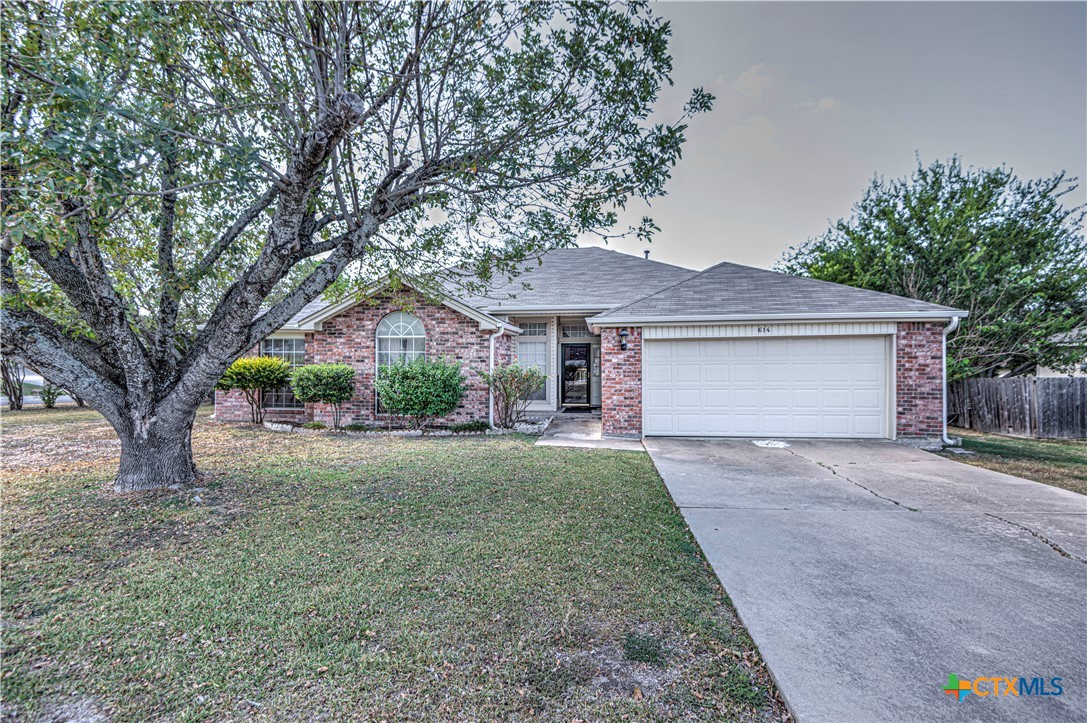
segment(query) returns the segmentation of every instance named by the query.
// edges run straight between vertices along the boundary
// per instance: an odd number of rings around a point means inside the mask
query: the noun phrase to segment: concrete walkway
[[[610,439],[602,437],[600,418],[587,414],[561,414],[554,417],[544,434],[535,443],[539,446],[556,446],[636,451],[645,451],[640,440]]]
[[[748,440],[646,439],[645,446],[762,653],[787,702],[800,721],[1087,721],[1087,497],[949,460],[889,442],[791,441],[788,448],[760,448]],[[1062,696],[968,695],[961,703],[942,691],[950,673],[969,680],[982,677],[1045,678],[1047,692],[1055,691],[1049,679],[1060,677]]]

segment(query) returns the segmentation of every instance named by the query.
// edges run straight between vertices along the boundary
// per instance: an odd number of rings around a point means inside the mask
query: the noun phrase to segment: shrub
[[[263,422],[263,410],[259,403],[259,392],[263,389],[271,389],[286,386],[290,380],[291,365],[282,358],[263,356],[261,357],[243,357],[236,360],[226,371],[215,388],[222,391],[238,390],[243,392],[251,408],[251,418],[254,423]]]
[[[449,429],[452,433],[457,434],[485,432],[491,427],[486,420],[475,420],[467,422],[450,424]]]
[[[39,393],[40,398],[45,408],[52,409],[55,405],[60,396],[64,395],[64,390],[46,381]]]
[[[482,371],[480,375],[490,389],[494,402],[494,425],[500,428],[512,428],[523,419],[524,413],[530,401],[528,397],[543,387],[547,378],[545,374],[536,368],[514,364],[496,366],[491,372]]]
[[[333,416],[333,427],[339,428],[342,403],[350,400],[354,395],[354,385],[355,369],[348,364],[315,364],[294,368],[291,377],[291,384],[295,397],[304,402],[331,404]]]
[[[327,428],[327,425],[325,423],[318,421],[309,421],[311,422],[306,422],[300,425],[301,428],[306,429],[311,429],[318,430]]]
[[[363,423],[350,423],[342,427],[344,430],[349,431],[362,432],[377,431],[381,428],[375,426]]]
[[[432,419],[452,413],[458,407],[464,392],[464,381],[459,364],[444,361],[419,358],[409,362],[380,367],[375,384],[382,411],[397,416],[410,417],[414,429],[423,429]]]

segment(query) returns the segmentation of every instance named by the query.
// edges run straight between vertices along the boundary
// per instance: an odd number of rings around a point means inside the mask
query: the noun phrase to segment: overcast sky
[[[692,88],[702,85],[718,96],[713,111],[693,120],[682,158],[668,187],[669,196],[655,201],[650,212],[662,230],[649,248],[654,259],[700,269],[724,260],[768,268],[789,247],[825,231],[829,221],[847,215],[875,173],[898,178],[914,169],[916,153],[926,162],[959,153],[968,166],[1008,165],[1022,177],[1048,176],[1063,169],[1080,178],[1087,176],[1087,3],[776,3],[666,2],[653,7],[673,25],[674,87],[661,98],[661,117],[675,116]],[[638,254],[647,246],[633,239],[610,243],[615,249]],[[1077,203],[1087,200],[1083,187],[1072,196]],[[636,219],[646,209],[630,209]]]

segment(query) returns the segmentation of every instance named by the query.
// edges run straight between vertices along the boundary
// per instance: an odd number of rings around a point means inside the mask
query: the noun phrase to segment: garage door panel
[[[820,381],[821,377],[820,368],[817,362],[796,362],[791,367],[791,380],[799,383],[816,382]]]
[[[708,436],[729,435],[732,431],[731,425],[732,417],[729,415],[715,414],[707,414],[703,416],[703,428],[700,434]]]
[[[878,382],[882,379],[883,367],[882,362],[859,362],[853,364],[853,381],[858,382]]]
[[[792,405],[792,392],[788,389],[764,389],[760,391],[759,400],[760,406],[764,409],[791,409]]]
[[[725,340],[699,341],[698,348],[701,358],[705,360],[711,360],[728,359],[730,355],[730,342]]]
[[[702,377],[701,370],[701,365],[694,363],[684,363],[678,362],[674,364],[675,374],[675,381],[679,383],[696,383],[700,382]]]
[[[856,410],[870,410],[877,411],[882,408],[885,397],[882,390],[874,389],[857,389],[853,391],[853,405]]]
[[[730,392],[726,390],[710,388],[702,391],[703,408],[708,411],[718,411],[727,412],[730,402]]]
[[[759,367],[760,371],[760,381],[770,383],[787,381],[790,376],[790,367],[788,363],[783,362],[779,363],[768,363]]]
[[[731,380],[739,383],[748,382],[757,382],[759,378],[759,368],[758,364],[746,362],[740,362],[732,365],[731,370]]]
[[[673,377],[673,368],[671,364],[658,363],[647,364],[645,369],[646,381],[650,383],[668,383],[672,381]]]
[[[822,367],[822,380],[826,382],[850,382],[852,378],[853,365],[847,362],[836,362],[828,361]]]
[[[854,428],[854,434],[861,436],[880,436],[882,432],[884,418],[881,414],[865,415],[859,414],[854,416],[853,420]]]
[[[864,337],[806,337],[802,338],[647,341],[644,389],[646,435],[731,436],[885,437],[888,425],[888,399],[887,338],[883,336]]]
[[[724,382],[730,381],[730,367],[726,364],[715,362],[708,362],[703,365],[704,373],[704,381],[709,383]]]
[[[690,408],[699,409],[702,405],[702,392],[698,389],[677,389],[675,393],[675,406],[679,408]]]

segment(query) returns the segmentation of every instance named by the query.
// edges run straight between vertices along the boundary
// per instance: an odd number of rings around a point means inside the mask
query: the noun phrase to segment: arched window
[[[389,314],[382,319],[377,328],[377,365],[382,366],[405,362],[424,356],[425,350],[425,331],[421,321],[414,316],[405,312],[400,311]]]

